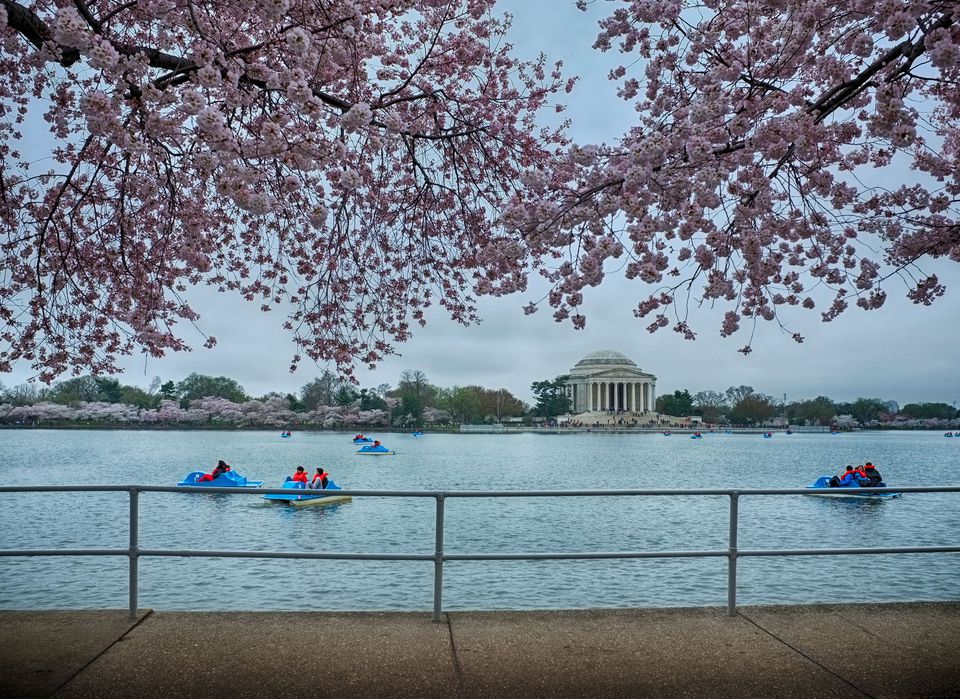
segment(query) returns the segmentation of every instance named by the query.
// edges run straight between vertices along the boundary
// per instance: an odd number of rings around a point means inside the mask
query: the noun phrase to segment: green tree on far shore
[[[536,402],[533,411],[538,416],[546,418],[555,417],[569,412],[571,407],[569,399],[566,394],[566,383],[569,376],[560,376],[552,380],[535,381],[531,385],[531,390],[535,397]]]
[[[181,407],[186,407],[190,401],[210,397],[221,397],[236,403],[243,403],[248,401],[249,397],[241,385],[233,379],[224,376],[214,377],[197,373],[192,373],[176,385],[178,396],[181,402]]]
[[[772,397],[757,393],[753,393],[744,397],[731,408],[729,416],[732,423],[755,425],[760,424],[773,417],[779,411]]]
[[[900,411],[901,415],[917,419],[951,419],[958,416],[958,411],[950,405],[945,403],[912,403],[903,406]]]
[[[657,413],[678,417],[684,417],[694,414],[693,397],[687,389],[675,391],[673,394],[665,394],[657,397],[656,406]]]

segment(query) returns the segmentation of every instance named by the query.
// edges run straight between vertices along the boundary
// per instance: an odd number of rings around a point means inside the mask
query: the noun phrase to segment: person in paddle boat
[[[297,466],[296,470],[291,479],[295,482],[302,482],[306,486],[308,483],[308,477],[304,467],[302,466]]]
[[[373,448],[376,448],[381,446],[381,444],[379,440],[375,440],[373,444]]]
[[[230,471],[231,467],[223,460],[219,460],[217,466],[213,469],[212,473],[204,474],[197,479],[197,482],[204,482],[213,481],[223,473]]]
[[[880,473],[872,463],[868,461],[864,466],[866,484],[865,482],[860,484],[866,487],[885,487]]]
[[[855,472],[852,465],[847,465],[845,471],[844,471],[837,475],[832,477],[829,482],[829,487],[841,487],[849,484],[853,482],[855,478]]]
[[[325,471],[322,467],[318,467],[311,481],[307,487],[311,489],[325,489],[327,486],[329,473]]]

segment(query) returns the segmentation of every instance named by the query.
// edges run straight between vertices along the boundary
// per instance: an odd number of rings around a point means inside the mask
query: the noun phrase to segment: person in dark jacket
[[[866,476],[867,484],[866,482],[865,487],[884,487],[885,485],[879,472],[871,462],[866,462],[864,469]]]

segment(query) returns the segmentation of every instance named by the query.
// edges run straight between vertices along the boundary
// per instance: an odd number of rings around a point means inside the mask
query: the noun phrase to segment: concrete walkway
[[[717,609],[623,610],[544,612],[450,612],[437,624],[425,613],[235,613],[145,612],[133,621],[122,611],[0,612],[0,697],[300,697],[671,697],[960,697],[960,603],[746,607],[734,618]]]

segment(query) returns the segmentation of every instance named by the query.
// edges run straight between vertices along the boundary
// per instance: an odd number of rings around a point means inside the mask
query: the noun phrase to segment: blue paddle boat
[[[251,481],[232,470],[222,473],[214,480],[204,481],[197,480],[206,475],[204,471],[193,471],[186,475],[181,481],[177,483],[177,486],[186,486],[209,487],[213,488],[224,487],[258,488],[263,486],[263,481]]]
[[[356,453],[360,454],[379,455],[394,455],[396,452],[389,449],[381,444],[375,444],[371,445],[366,445],[360,448]]]
[[[869,492],[858,492],[862,488],[855,480],[847,484],[839,486],[829,486],[831,476],[821,476],[813,483],[805,487],[813,491],[809,494],[826,497],[845,498],[853,497],[872,499],[887,499],[899,497],[903,494],[899,492],[871,493]],[[878,485],[872,487],[888,487],[881,481]]]
[[[296,507],[319,506],[348,502],[352,500],[352,496],[339,494],[330,491],[338,491],[342,489],[331,479],[327,478],[327,485],[325,489],[316,490],[307,488],[305,483],[293,480],[288,475],[281,488],[292,491],[288,494],[265,494],[263,499]]]
[[[375,441],[373,439],[363,436],[358,436],[353,439],[353,444],[371,444]]]

